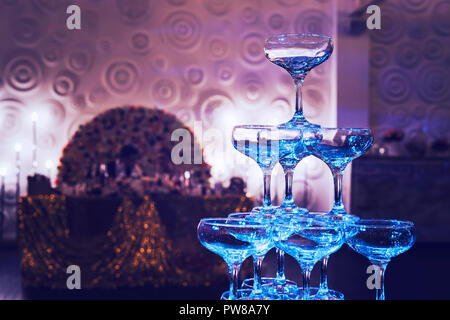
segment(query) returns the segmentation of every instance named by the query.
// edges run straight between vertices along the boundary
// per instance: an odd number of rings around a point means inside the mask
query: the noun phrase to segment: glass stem
[[[270,188],[271,182],[271,170],[269,169],[263,169],[264,183],[264,194],[263,207],[269,207],[272,205],[271,198]]]
[[[240,269],[241,263],[235,263],[231,266],[229,266],[230,290],[229,288],[229,300],[234,300],[237,298],[238,282],[239,271]]]
[[[284,168],[285,174],[285,197],[283,203],[281,207],[285,208],[286,207],[291,207],[295,206],[293,199],[292,190],[293,179],[294,171],[290,168],[286,168],[285,170]]]
[[[264,258],[264,256],[255,256],[253,257],[254,263],[254,278],[253,293],[261,293],[262,291],[262,265]]]
[[[371,262],[378,267],[376,271],[377,273],[375,280],[376,278],[376,300],[385,300],[384,280],[386,268],[388,264],[388,262],[380,261],[374,261],[376,262]]]
[[[332,210],[333,211],[340,211],[344,213],[345,213],[345,210],[343,202],[342,193],[343,170],[342,170],[338,168],[331,168],[332,176],[333,174],[334,186],[334,204]]]
[[[298,119],[304,119],[303,108],[302,88],[303,88],[304,77],[300,78],[294,78],[295,89],[296,93],[296,106],[295,113],[294,117]]]
[[[276,251],[277,265],[276,282],[278,285],[282,285],[286,282],[285,273],[285,252],[277,248]]]
[[[322,259],[322,260],[320,272],[320,287],[319,289],[321,293],[325,293],[328,291],[327,274],[327,266],[329,258],[329,256],[327,256]]]
[[[310,298],[310,280],[312,268],[312,266],[306,265],[302,265],[301,267],[302,271],[303,283],[303,291],[302,300],[309,300]]]

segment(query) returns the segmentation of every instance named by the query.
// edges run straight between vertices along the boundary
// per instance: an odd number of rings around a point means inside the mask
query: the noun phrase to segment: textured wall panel
[[[14,182],[14,143],[21,142],[24,147],[22,152],[23,186],[31,165],[31,112],[38,112],[39,171],[45,172],[44,163],[51,159],[56,168],[63,147],[78,127],[100,112],[121,105],[142,105],[164,109],[175,114],[190,126],[196,121],[203,121],[204,132],[211,128],[223,133],[220,142],[226,149],[218,151],[214,149],[217,144],[205,144],[206,160],[212,164],[214,179],[226,181],[232,175],[247,176],[248,171],[255,173],[247,179],[249,194],[260,196],[263,182],[253,162],[237,163],[240,155],[231,148],[230,136],[232,125],[247,123],[278,123],[288,120],[293,113],[294,89],[292,81],[286,72],[265,60],[263,49],[264,39],[271,34],[289,32],[318,32],[332,35],[335,25],[333,7],[330,1],[308,0],[132,0],[81,0],[77,1],[33,0],[12,1],[2,0],[0,4],[0,116],[1,148],[0,163],[8,167],[8,181]],[[335,84],[331,71],[336,59],[332,57],[327,63],[312,71],[305,83],[305,112],[312,122],[331,124],[330,108],[336,108],[330,93]],[[70,3],[81,6],[82,30],[66,30],[66,8]],[[399,84],[386,92],[387,99],[393,99],[390,91],[401,92],[406,99],[412,88],[402,83],[402,74],[394,73],[392,81]],[[310,206],[325,210],[329,208],[328,198],[316,193],[311,199]],[[296,172],[297,199],[303,200],[304,173]],[[425,98],[435,100],[440,88],[424,87],[421,93]],[[318,182],[321,175],[327,174],[327,169],[319,166],[307,179]],[[321,189],[313,184],[307,185],[311,194]],[[274,191],[282,198],[283,182]],[[434,51],[427,54],[431,60],[440,58]],[[441,35],[447,29],[437,28]],[[438,72],[430,77],[440,77]]]
[[[424,137],[427,144],[427,155],[431,154],[430,145],[437,139],[450,139],[450,34],[449,30],[450,12],[450,0],[403,0],[401,1],[386,1],[381,5],[382,19],[382,29],[371,31],[370,68],[371,88],[370,107],[371,115],[370,124],[375,129],[379,142],[386,128],[396,128],[405,131],[404,142],[419,136]],[[403,147],[398,151],[407,156],[411,154]]]

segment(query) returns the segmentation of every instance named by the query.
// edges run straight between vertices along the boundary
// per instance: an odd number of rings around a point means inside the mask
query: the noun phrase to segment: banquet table
[[[196,227],[201,217],[224,216],[231,212],[244,211],[253,206],[253,199],[237,195],[215,196],[195,196],[176,194],[150,194],[140,199],[92,196],[80,197],[71,197],[55,194],[22,197],[19,202],[18,219],[18,237],[21,255],[22,278],[24,287],[41,287],[57,289],[66,289],[67,269],[71,264],[80,266],[82,288],[103,289],[144,286],[157,287],[205,287],[224,280],[223,264],[221,260],[203,248],[196,238]]]

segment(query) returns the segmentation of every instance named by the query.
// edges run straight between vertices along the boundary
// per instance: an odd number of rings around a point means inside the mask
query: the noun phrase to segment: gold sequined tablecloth
[[[18,237],[21,254],[22,280],[25,287],[45,287],[59,289],[67,288],[66,281],[70,275],[66,272],[69,265],[76,265],[80,267],[82,288],[100,288],[105,289],[142,286],[162,287],[169,286],[207,286],[226,277],[225,267],[221,259],[203,248],[197,239],[196,226],[202,217],[226,216],[229,212],[246,211],[252,207],[252,200],[243,196],[192,196],[161,194],[154,194],[139,200],[124,199],[116,200],[119,205],[104,229],[98,228],[97,232],[82,233],[77,230],[76,225],[70,222],[78,212],[82,217],[82,209],[78,207],[75,212],[68,210],[68,203],[79,200],[60,195],[45,195],[21,198],[19,202],[18,219]],[[87,216],[85,224],[92,220]],[[113,204],[107,209],[114,210]],[[88,200],[95,203],[96,198]]]

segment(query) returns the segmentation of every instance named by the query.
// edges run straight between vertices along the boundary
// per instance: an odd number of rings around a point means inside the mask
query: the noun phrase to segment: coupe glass
[[[247,289],[252,289],[249,295],[249,299],[257,300],[272,299],[274,298],[264,293],[262,289],[262,265],[264,258],[268,251],[274,247],[273,241],[266,247],[262,247],[260,251],[255,252],[252,256],[254,265],[254,279],[246,279],[243,281],[242,288]],[[228,215],[229,218],[240,219],[244,219],[248,221],[254,221],[266,223],[270,224],[273,219],[275,219],[275,215],[247,212],[241,213],[232,213]]]
[[[296,106],[294,116],[287,124],[294,127],[315,126],[308,122],[304,116],[303,112],[302,91],[303,81],[310,70],[327,60],[333,51],[333,45],[331,37],[325,35],[313,34],[280,34],[271,36],[266,39],[264,48],[266,57],[268,60],[288,71],[294,81],[296,93]]]
[[[322,160],[330,168],[334,182],[334,204],[329,214],[347,214],[342,199],[342,181],[344,170],[351,161],[367,152],[372,145],[374,140],[372,130],[368,128],[308,128],[303,131],[305,142],[305,147],[315,156]],[[320,139],[320,143],[309,144],[308,141],[316,141],[313,139]]]
[[[305,208],[297,207],[293,199],[292,188],[294,171],[298,163],[304,158],[310,155],[312,153],[305,147],[306,142],[311,147],[320,143],[320,136],[308,135],[309,142],[303,141],[303,143],[297,144],[291,141],[283,141],[280,145],[280,151],[279,162],[283,169],[285,177],[285,197],[283,202],[276,211],[279,213],[298,214],[302,215],[310,212]],[[281,128],[289,128],[284,124],[277,127]]]
[[[329,256],[325,256],[322,260],[320,272],[320,285],[318,289],[314,294],[313,298],[316,300],[344,300],[344,296],[342,293],[328,288],[327,273],[327,268]],[[331,214],[328,212],[310,212],[308,216],[311,217],[318,217],[324,219],[329,219],[331,223],[340,224],[344,231],[345,240],[346,239],[354,235],[351,231],[355,231],[350,227],[351,224],[360,220],[360,218],[356,216],[349,214]]]
[[[339,249],[345,241],[344,230],[340,223],[334,223],[328,219],[305,217],[296,217],[284,220],[278,220],[272,229],[272,237],[276,246],[296,259],[301,267],[303,279],[302,299],[306,300],[310,300],[310,278],[311,272],[315,264],[324,257],[333,253]]]
[[[232,136],[232,142],[235,149],[254,160],[260,167],[263,173],[264,181],[264,197],[262,206],[253,208],[254,212],[260,211],[266,213],[273,212],[276,208],[272,206],[270,190],[271,173],[273,168],[279,160],[280,154],[280,147],[288,144],[293,148],[302,145],[302,133],[300,130],[291,128],[279,128],[275,126],[261,125],[242,125],[233,127]]]
[[[415,242],[416,238],[415,226],[412,222],[393,220],[361,220],[350,225],[354,235],[347,240],[347,244],[355,251],[369,259],[372,264],[377,267],[379,274],[377,275],[376,300],[385,300],[384,281],[384,277],[386,268],[391,259],[405,252],[411,248]]]
[[[224,218],[205,218],[200,221],[197,232],[198,238],[204,247],[222,257],[228,266],[230,279],[230,289],[228,293],[229,300],[239,299],[238,284],[238,276],[241,265],[246,258],[269,247],[272,242],[269,224],[242,219]]]
[[[315,156],[322,160],[330,168],[334,182],[334,204],[329,214],[336,215],[346,215],[347,213],[344,207],[342,196],[342,180],[344,171],[346,167],[351,161],[367,152],[373,144],[373,134],[371,129],[365,128],[308,128],[303,131],[305,142],[305,147]],[[339,300],[343,298],[342,294],[336,291],[329,290],[327,282],[327,268],[329,256],[327,256],[322,260],[321,269],[321,280],[320,289],[316,297],[329,300]],[[320,143],[311,144],[309,141],[315,141],[320,138]]]

